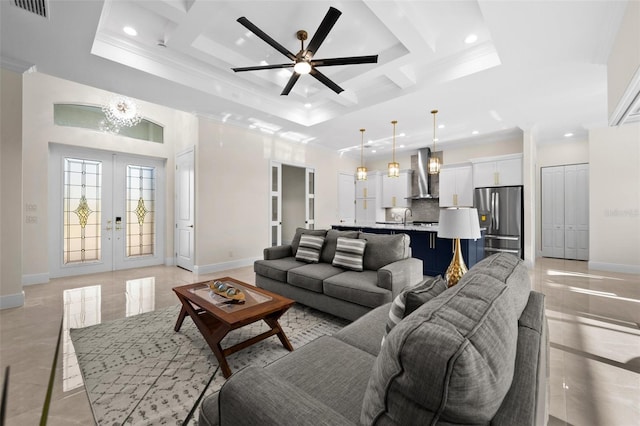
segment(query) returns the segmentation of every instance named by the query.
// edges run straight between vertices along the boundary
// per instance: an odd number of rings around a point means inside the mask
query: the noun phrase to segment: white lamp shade
[[[438,228],[438,237],[443,238],[477,239],[481,237],[479,222],[478,213],[476,208],[445,208],[440,210]]]

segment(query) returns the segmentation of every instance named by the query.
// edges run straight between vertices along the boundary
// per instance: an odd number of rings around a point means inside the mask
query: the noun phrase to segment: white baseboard
[[[249,258],[226,262],[214,264],[204,265],[194,265],[193,272],[198,275],[218,272],[220,271],[239,268],[253,265],[255,261],[260,259],[263,257],[257,257],[255,258]]]
[[[635,265],[619,264],[600,262],[588,261],[588,269],[600,270],[614,272],[634,274],[640,274],[640,265]]]
[[[11,308],[20,307],[24,305],[25,295],[24,291],[16,294],[0,296],[0,310]]]
[[[49,273],[47,272],[48,273],[32,274],[27,274],[22,276],[22,285],[24,286],[38,284],[48,283],[50,279]]]

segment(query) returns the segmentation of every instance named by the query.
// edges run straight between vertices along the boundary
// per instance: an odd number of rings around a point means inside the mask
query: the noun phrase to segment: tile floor
[[[531,273],[533,288],[545,293],[550,334],[550,410],[549,425],[593,425],[640,426],[640,276],[588,270],[585,262],[545,259],[539,259]],[[64,318],[64,328],[85,326],[176,304],[178,300],[170,289],[174,286],[227,275],[252,283],[255,279],[251,267],[221,272],[214,275],[199,276],[175,267],[152,267],[139,269],[51,280],[51,283],[25,287],[26,303],[23,307],[0,311],[0,364],[3,373],[8,364],[11,368],[7,414],[7,425],[34,425],[38,423],[45,394],[60,322]],[[88,425],[94,422],[72,349],[66,333],[63,348],[58,361],[53,401],[49,415],[49,425]]]

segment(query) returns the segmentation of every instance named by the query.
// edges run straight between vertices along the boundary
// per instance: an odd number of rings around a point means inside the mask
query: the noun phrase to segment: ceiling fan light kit
[[[370,63],[377,63],[378,55],[322,59],[314,59],[315,54],[335,24],[341,13],[338,9],[331,7],[330,8],[305,50],[304,43],[308,36],[307,32],[303,30],[297,31],[296,37],[301,43],[301,50],[295,55],[268,35],[245,17],[237,18],[238,22],[268,44],[292,61],[291,63],[246,67],[232,68],[234,72],[239,72],[263,70],[282,68],[293,68],[293,73],[280,95],[288,95],[296,83],[301,74],[309,74],[336,93],[341,93],[344,89],[320,72],[317,68],[323,66],[331,66]]]

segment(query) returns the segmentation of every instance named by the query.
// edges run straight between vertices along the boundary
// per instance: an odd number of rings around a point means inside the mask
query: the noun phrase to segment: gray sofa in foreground
[[[457,285],[435,294],[394,326],[381,343],[389,318],[390,304],[378,307],[332,336],[323,336],[264,367],[248,367],[233,374],[217,393],[205,398],[201,407],[200,424],[206,426],[219,425],[502,425],[507,426],[542,425],[546,423],[548,345],[543,294],[531,291],[528,272],[519,259],[510,254],[497,254],[476,264]]]
[[[256,286],[269,290],[316,309],[350,320],[354,320],[375,308],[391,301],[404,287],[417,284],[423,280],[422,260],[410,257],[409,236],[405,234],[388,235],[364,233],[358,231],[314,230],[298,228],[291,244],[264,249],[264,259],[254,262],[255,280]],[[343,267],[333,265],[336,252],[337,240],[341,238],[354,239],[366,242],[364,250],[362,271],[349,270]],[[313,263],[298,260],[296,256],[302,235],[309,235],[323,238],[319,262]]]

